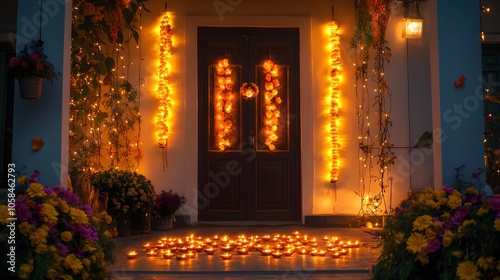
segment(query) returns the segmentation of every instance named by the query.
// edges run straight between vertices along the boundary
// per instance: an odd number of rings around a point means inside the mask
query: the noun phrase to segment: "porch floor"
[[[380,253],[381,248],[376,237],[360,228],[314,228],[297,225],[278,225],[274,223],[264,223],[250,227],[251,223],[232,225],[221,223],[205,223],[195,227],[175,228],[169,231],[153,231],[149,234],[137,235],[117,238],[117,261],[111,268],[113,275],[118,279],[201,279],[205,280],[222,279],[327,279],[334,277],[338,279],[370,279],[369,269],[371,265],[375,263]],[[362,245],[357,248],[350,248],[348,254],[339,258],[334,258],[329,255],[323,257],[295,254],[290,257],[273,258],[272,256],[264,256],[258,252],[252,251],[247,255],[238,255],[236,251],[231,252],[233,256],[230,260],[221,260],[219,250],[213,255],[207,255],[203,252],[198,253],[196,258],[187,260],[164,259],[160,254],[156,257],[148,257],[142,249],[142,245],[149,242],[154,244],[163,237],[171,238],[191,236],[210,238],[216,235],[235,238],[239,235],[289,235],[297,231],[311,238],[316,238],[320,249],[325,249],[322,239],[325,236],[337,236],[346,241],[359,241]],[[126,253],[133,250],[138,251],[140,256],[131,260],[126,257]]]

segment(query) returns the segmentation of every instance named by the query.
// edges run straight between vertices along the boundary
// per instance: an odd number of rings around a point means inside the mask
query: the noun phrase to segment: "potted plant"
[[[153,210],[153,216],[155,220],[155,229],[160,230],[167,230],[173,228],[174,216],[175,212],[187,202],[186,197],[175,192],[171,190],[167,191],[162,190],[159,194],[156,195]]]
[[[154,204],[155,196],[155,191],[151,182],[143,175],[131,171],[112,169],[95,173],[90,176],[90,183],[99,190],[100,196],[107,195],[107,210],[115,219],[117,223],[118,231],[120,235],[130,235],[132,231],[137,231],[141,233],[149,233],[151,226],[151,210]]]
[[[44,52],[43,40],[36,40],[38,41],[33,41],[24,47],[16,56],[11,58],[8,65],[9,73],[18,80],[21,96],[21,98],[28,99],[40,99],[43,78],[52,82],[60,73],[56,72],[53,65],[48,61],[48,57]]]

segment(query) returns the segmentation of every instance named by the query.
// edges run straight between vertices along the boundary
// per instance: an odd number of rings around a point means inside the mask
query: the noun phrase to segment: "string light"
[[[268,150],[273,151],[277,148],[274,143],[278,140],[279,136],[277,135],[279,123],[279,119],[281,115],[280,106],[282,99],[278,96],[280,84],[279,79],[279,68],[270,60],[268,60],[263,63],[263,71],[265,80],[264,85],[265,89],[264,94],[264,108],[265,112],[263,120],[264,122],[264,129],[263,133],[265,138],[265,144],[270,149]]]
[[[330,182],[336,182],[339,178],[339,169],[338,165],[339,153],[339,130],[338,123],[339,103],[340,85],[339,87],[340,79],[341,64],[340,55],[340,37],[338,31],[338,23],[333,19],[330,23],[330,36],[331,54],[331,58],[330,93],[331,97],[330,114],[330,129],[331,145],[332,149],[331,154],[331,163]]]
[[[172,32],[169,18],[166,12],[161,20],[160,29],[159,58],[158,75],[158,89],[157,93],[158,101],[158,111],[156,119],[157,127],[157,132],[156,132],[158,144],[160,148],[164,148],[168,145],[169,129],[168,124],[169,114],[169,110],[171,106],[168,63],[172,48]]]

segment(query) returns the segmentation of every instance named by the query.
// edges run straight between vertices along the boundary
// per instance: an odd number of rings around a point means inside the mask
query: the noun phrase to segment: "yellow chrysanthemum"
[[[51,204],[45,203],[43,203],[40,212],[42,221],[43,221],[49,224],[56,224],[58,220],[58,213],[56,209]]]
[[[477,215],[482,216],[488,214],[489,210],[489,207],[486,205],[484,205],[478,209],[477,214]]]
[[[418,217],[417,217],[413,223],[413,229],[414,231],[418,230],[420,231],[424,230],[428,227],[433,224],[433,221],[431,216],[429,215],[423,215]]]
[[[44,254],[46,253],[48,248],[46,244],[44,243],[41,243],[37,244],[35,248],[35,252],[39,254]]]
[[[96,250],[96,248],[89,245],[90,244],[85,244],[83,248],[83,251],[86,252],[91,252]]]
[[[73,221],[76,223],[84,225],[88,225],[89,221],[88,217],[84,211],[80,209],[72,207],[70,207],[69,213]]]
[[[444,212],[446,213],[443,213],[440,217],[442,221],[447,222],[450,220],[451,216],[452,215],[448,212]]]
[[[90,267],[91,263],[89,259],[88,258],[84,258],[82,261],[82,263],[83,265],[88,267],[89,265]]]
[[[9,210],[7,206],[8,205],[0,205],[0,223],[5,225],[9,223],[8,218],[11,217]]]
[[[30,233],[29,238],[31,242],[32,246],[38,246],[44,244],[46,244],[47,240],[48,232],[48,228],[46,225],[42,225]]]
[[[479,194],[478,190],[477,190],[473,187],[469,187],[468,189],[467,187],[466,193],[470,195],[477,196]]]
[[[27,236],[31,233],[32,229],[32,225],[31,225],[27,222],[22,222],[19,226],[20,233],[26,236]]]
[[[33,198],[38,197],[42,197],[46,196],[45,190],[43,185],[39,183],[31,183],[26,192],[27,193],[29,197]]]
[[[480,257],[479,259],[478,257],[477,263],[476,261],[478,267],[485,271],[493,267],[494,263],[494,261],[493,257]]]
[[[74,254],[70,254],[66,256],[63,261],[63,266],[67,269],[71,269],[75,275],[76,274],[79,273],[83,268],[83,266],[80,260]]]
[[[67,242],[71,241],[73,237],[72,233],[68,231],[65,231],[61,233],[61,239],[66,242]]]
[[[461,206],[462,206],[462,198],[460,192],[456,190],[454,190],[452,195],[450,196],[449,197],[447,204],[451,209],[456,209]]]
[[[421,251],[417,254],[416,258],[420,263],[424,265],[429,264],[428,252],[426,251]]]
[[[459,263],[457,267],[457,276],[459,280],[477,280],[481,279],[481,274],[476,265],[471,261],[466,261]]]
[[[66,201],[62,200],[60,200],[59,207],[63,213],[68,213],[70,209],[70,207]]]
[[[443,247],[447,247],[450,246],[453,241],[454,237],[454,235],[452,231],[448,230],[447,229],[444,233],[443,239],[442,243]]]
[[[18,184],[22,184],[22,185],[26,184],[27,180],[27,176],[25,175],[21,175],[23,176],[18,177],[17,182]]]
[[[468,227],[472,227],[476,225],[476,221],[475,220],[467,219],[469,220],[465,220],[462,225],[458,227],[457,234],[459,238],[463,237],[466,232]]]
[[[496,219],[494,222],[494,227],[496,231],[500,231],[500,219]]]
[[[22,264],[19,268],[19,277],[22,279],[29,279],[32,272],[34,268],[33,263],[33,259],[29,259],[27,263]]]
[[[455,251],[453,251],[452,250],[451,255],[454,257],[458,259],[461,259],[463,255],[463,252],[458,250]]]
[[[423,235],[417,232],[413,232],[410,236],[407,241],[407,248],[410,252],[414,253],[418,253],[419,252],[424,248],[428,246],[428,242],[427,238]]]

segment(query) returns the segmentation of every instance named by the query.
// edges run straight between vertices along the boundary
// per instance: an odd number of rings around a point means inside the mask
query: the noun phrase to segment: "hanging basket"
[[[40,77],[35,76],[31,76],[29,77],[23,77],[18,79],[21,98],[24,99],[40,99],[41,97],[42,85],[43,79]]]

